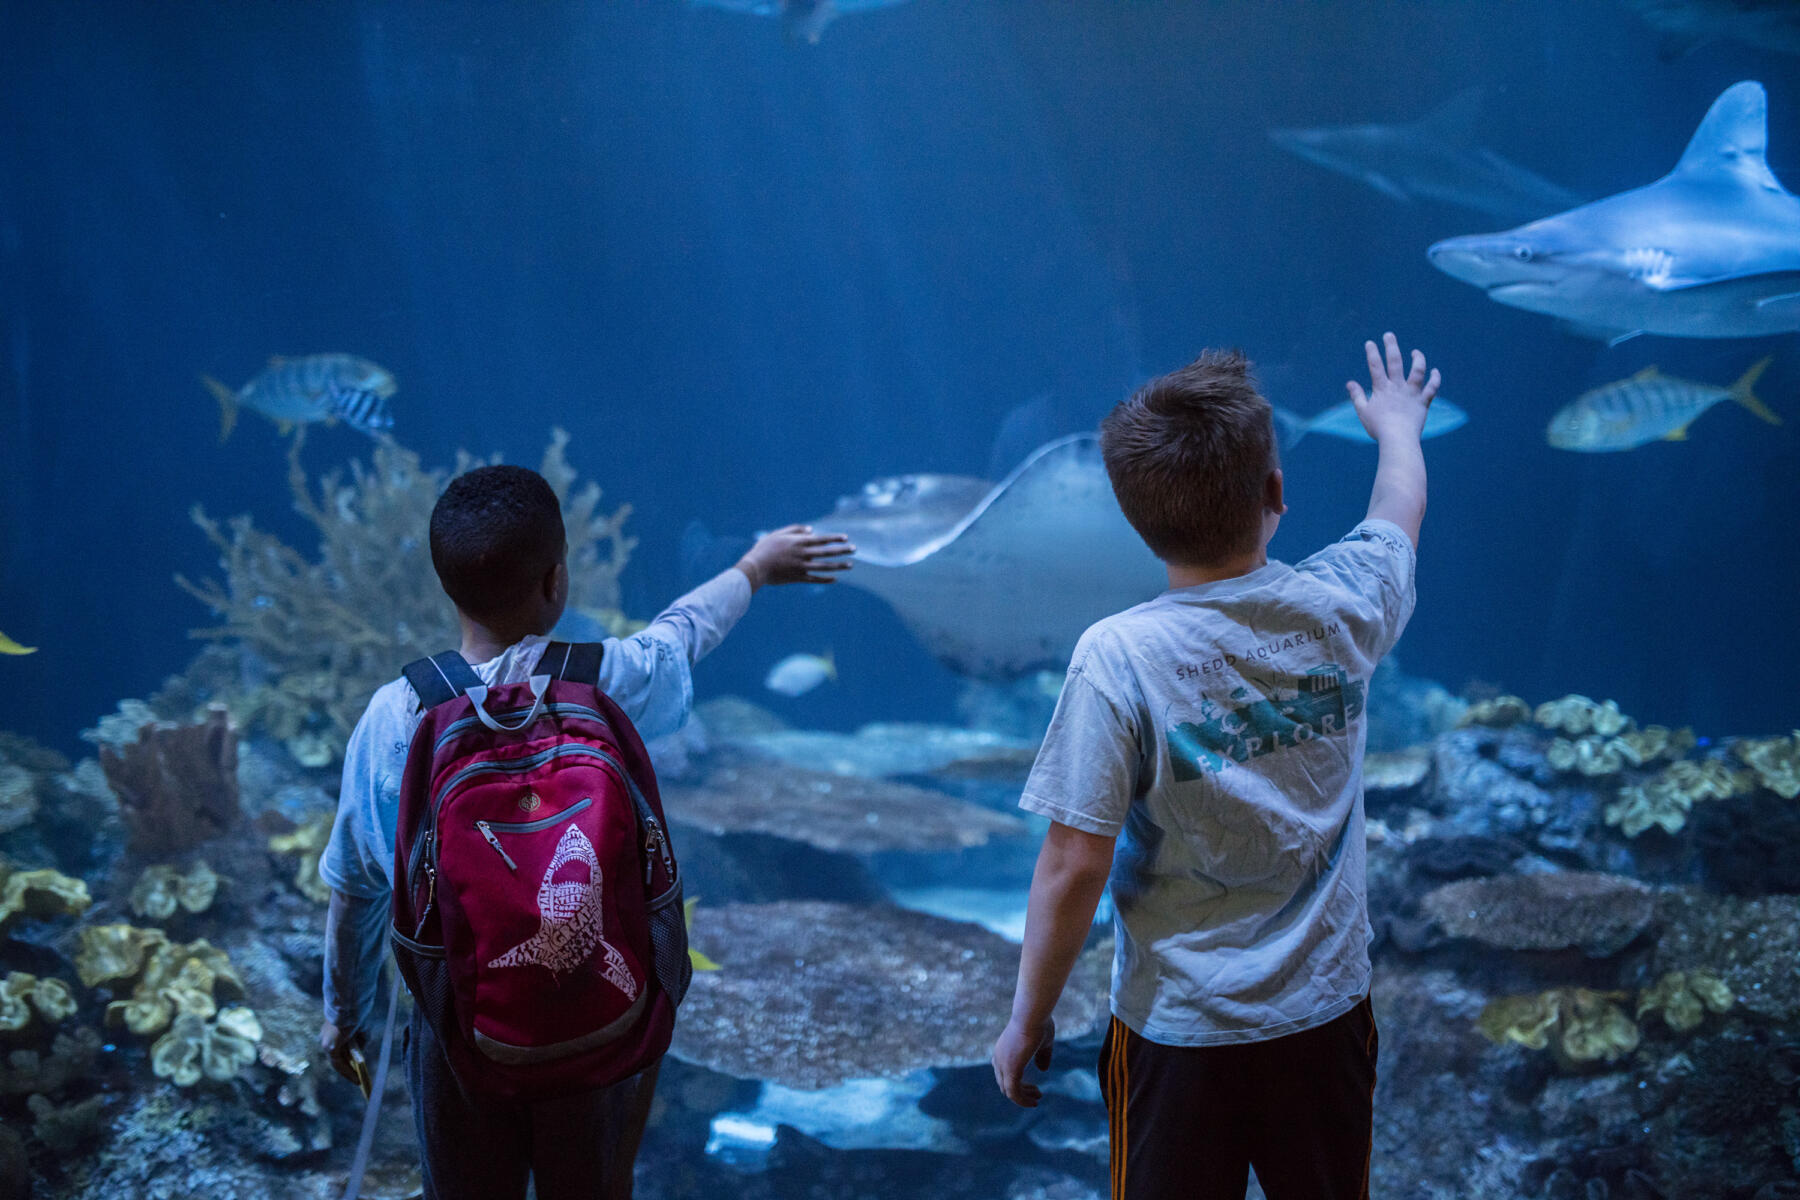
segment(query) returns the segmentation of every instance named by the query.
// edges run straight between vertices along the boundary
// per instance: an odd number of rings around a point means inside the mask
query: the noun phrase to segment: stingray
[[[1076,434],[1038,447],[998,485],[973,477],[925,474],[874,480],[813,523],[818,529],[847,533],[856,546],[855,567],[842,580],[882,597],[896,612],[908,629],[941,662],[961,675],[991,679],[1018,678],[1036,670],[1064,668],[1081,633],[1095,621],[1149,599],[1168,586],[1164,569],[1128,524],[1117,505],[1093,434]]]

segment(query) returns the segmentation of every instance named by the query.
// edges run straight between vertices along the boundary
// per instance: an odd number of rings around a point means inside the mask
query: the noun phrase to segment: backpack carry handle
[[[516,724],[508,725],[495,718],[484,706],[489,690],[485,685],[468,686],[465,693],[472,702],[474,714],[485,727],[494,732],[516,732],[530,726],[538,717],[543,709],[545,694],[552,677],[549,673],[530,676],[529,683],[534,699],[534,705]]]

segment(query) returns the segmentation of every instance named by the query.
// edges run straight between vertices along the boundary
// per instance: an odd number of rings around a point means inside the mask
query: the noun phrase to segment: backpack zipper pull
[[[486,820],[479,820],[475,822],[477,828],[491,847],[499,854],[510,870],[516,872],[517,864],[507,853]]]

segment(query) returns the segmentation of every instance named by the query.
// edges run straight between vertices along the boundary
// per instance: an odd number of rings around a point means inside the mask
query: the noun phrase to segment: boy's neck
[[[486,662],[498,656],[511,646],[538,631],[492,627],[472,619],[465,614],[459,614],[462,633],[460,652],[463,658],[471,664]]]
[[[1267,564],[1266,543],[1251,551],[1214,564],[1194,565],[1165,564],[1171,589],[1191,587],[1246,575]]]

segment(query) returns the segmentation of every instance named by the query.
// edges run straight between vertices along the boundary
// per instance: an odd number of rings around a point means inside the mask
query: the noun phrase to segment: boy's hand
[[[1346,385],[1356,412],[1364,427],[1377,442],[1388,436],[1420,438],[1429,406],[1441,383],[1439,371],[1432,369],[1428,375],[1425,356],[1418,349],[1413,351],[1410,371],[1403,374],[1401,352],[1395,335],[1390,332],[1383,334],[1384,355],[1372,340],[1364,344],[1371,377],[1371,387],[1368,394],[1353,380]]]
[[[351,1053],[352,1049],[360,1051],[366,1041],[366,1036],[359,1031],[345,1030],[330,1022],[325,1022],[321,1028],[320,1043],[321,1049],[325,1052],[332,1067],[342,1076],[351,1082],[364,1085],[365,1081],[352,1059]]]
[[[1010,1022],[994,1046],[991,1058],[998,1086],[1007,1099],[1022,1107],[1036,1107],[1041,1098],[1041,1091],[1036,1085],[1024,1082],[1026,1064],[1034,1062],[1040,1070],[1047,1070],[1051,1064],[1055,1033],[1054,1019],[1047,1019],[1042,1028],[1034,1030],[1025,1028],[1016,1019]]]
[[[850,569],[855,548],[843,534],[816,534],[811,526],[791,525],[764,535],[736,565],[750,580],[753,590],[765,584],[818,583],[835,583],[835,573]]]

